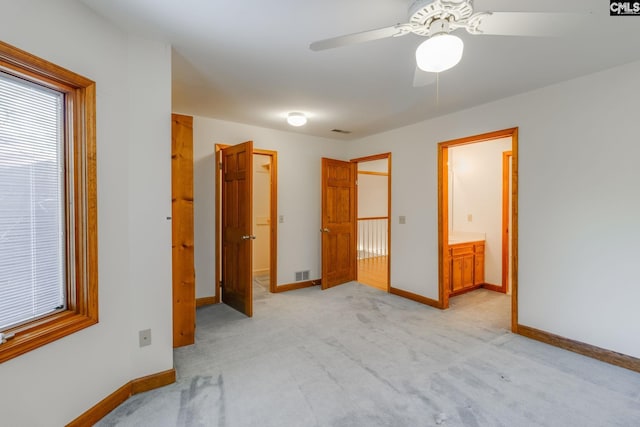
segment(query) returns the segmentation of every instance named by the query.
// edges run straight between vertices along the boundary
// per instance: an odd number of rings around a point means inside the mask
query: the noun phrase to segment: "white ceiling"
[[[475,0],[475,11],[546,12],[589,12],[590,25],[584,25],[564,36],[555,38],[538,37],[472,36],[461,30],[455,31],[465,42],[464,57],[456,67],[440,74],[439,84],[413,88],[415,64],[414,50],[424,38],[412,34],[313,53],[308,47],[312,41],[406,22],[410,0],[80,0],[130,32],[170,43],[173,47],[173,109],[178,112],[338,139],[354,139],[392,129],[640,59],[640,17],[609,17],[608,2],[598,0]],[[284,118],[287,111],[303,111],[310,117],[309,123],[301,128],[288,127]],[[352,131],[349,136],[330,132],[334,128]]]

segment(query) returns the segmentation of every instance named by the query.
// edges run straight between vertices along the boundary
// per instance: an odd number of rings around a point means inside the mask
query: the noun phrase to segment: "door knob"
[[[329,232],[331,231],[327,228],[322,228],[324,229],[320,229],[320,232],[326,232],[324,233]]]
[[[256,238],[256,236],[254,235],[244,235],[240,238],[243,240],[255,240]]]

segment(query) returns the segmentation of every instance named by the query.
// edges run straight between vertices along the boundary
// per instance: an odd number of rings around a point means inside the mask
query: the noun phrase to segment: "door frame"
[[[509,226],[509,185],[510,165],[513,155],[513,150],[509,151],[504,151],[502,154],[502,255],[501,259],[502,265],[502,277],[501,292],[506,294],[508,290],[509,260],[509,242],[508,240],[510,227]]]
[[[511,177],[512,195],[512,201],[511,205],[512,213],[511,239],[512,243],[512,265],[511,328],[513,332],[517,332],[518,315],[518,205],[518,127],[507,129],[451,140],[438,143],[438,273],[439,295],[438,306],[442,309],[449,308],[449,292],[445,289],[444,282],[446,254],[448,245],[448,200],[448,147],[475,143],[507,137],[512,137],[512,173]]]
[[[277,178],[278,174],[277,161],[277,151],[254,148],[253,154],[265,155],[271,157],[270,177],[271,181],[270,186],[270,213],[269,217],[270,227],[270,259],[269,263],[270,267],[270,279],[269,292],[274,293],[277,289],[277,223],[278,214],[277,207]],[[227,144],[215,144],[215,162],[216,166],[215,175],[215,252],[215,303],[221,302],[221,281],[222,275],[221,226],[221,216],[222,186],[221,175],[222,171],[221,166],[221,155],[222,149],[231,146]]]
[[[387,159],[387,171],[388,175],[387,196],[387,243],[388,247],[387,249],[388,253],[387,260],[387,281],[386,292],[390,292],[391,284],[391,221],[392,217],[391,212],[391,200],[392,196],[391,192],[392,186],[391,184],[392,180],[392,152],[385,152],[387,153],[382,153],[353,159],[349,160],[353,163],[362,163],[376,160]],[[358,199],[359,189],[356,181],[356,190],[355,194],[356,202],[356,243],[358,240],[357,226],[358,210]],[[357,265],[356,267],[356,279],[357,277]],[[357,172],[357,164],[356,166],[356,174]]]
[[[195,326],[196,306],[195,289],[196,285],[194,255],[193,168],[193,117],[173,113],[171,121],[172,130],[171,153],[171,184],[172,200],[171,204],[172,252],[172,335],[174,348],[189,345],[195,343]]]

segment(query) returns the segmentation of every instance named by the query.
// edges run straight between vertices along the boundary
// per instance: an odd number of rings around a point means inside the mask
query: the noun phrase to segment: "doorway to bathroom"
[[[451,298],[480,289],[502,293],[510,296],[511,329],[515,330],[517,323],[517,169],[518,150],[517,128],[514,128],[438,143],[438,165],[439,307],[449,308]]]

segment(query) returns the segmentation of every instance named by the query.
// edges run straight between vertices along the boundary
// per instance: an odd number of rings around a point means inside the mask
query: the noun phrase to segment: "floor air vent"
[[[304,281],[309,280],[310,275],[310,271],[308,270],[304,271],[295,272],[295,281]]]

